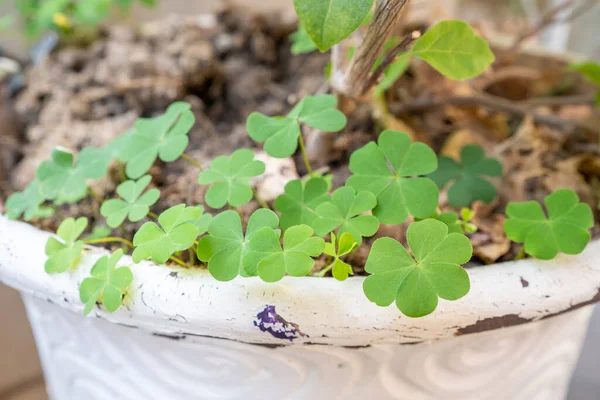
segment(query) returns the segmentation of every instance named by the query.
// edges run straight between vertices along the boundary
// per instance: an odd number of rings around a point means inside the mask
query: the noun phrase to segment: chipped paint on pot
[[[456,302],[441,301],[437,312],[425,318],[411,319],[401,315],[395,307],[381,308],[369,302],[362,292],[363,276],[340,282],[326,278],[286,278],[272,285],[255,278],[239,278],[227,283],[216,282],[207,272],[160,266],[147,261],[134,265],[128,256],[118,264],[130,266],[135,279],[121,309],[111,315],[98,305],[90,318],[82,318],[78,287],[98,258],[108,253],[102,249],[88,247],[77,270],[59,275],[44,274],[44,247],[49,234],[24,223],[11,221],[0,215],[0,281],[21,291],[24,296],[41,354],[53,399],[104,398],[100,393],[111,393],[113,382],[100,380],[86,386],[90,371],[119,381],[121,398],[187,399],[204,392],[207,398],[241,399],[264,398],[264,387],[286,398],[365,398],[429,399],[446,398],[481,399],[531,399],[532,390],[544,390],[545,399],[562,399],[588,323],[591,307],[584,307],[600,299],[600,242],[591,243],[583,254],[573,257],[562,256],[551,262],[525,260],[469,269],[472,289],[468,296]],[[514,396],[506,397],[506,387],[514,388]],[[203,371],[213,378],[200,377]],[[141,395],[150,386],[154,390]]]

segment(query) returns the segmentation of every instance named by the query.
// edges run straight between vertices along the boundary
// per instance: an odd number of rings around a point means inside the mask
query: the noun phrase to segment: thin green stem
[[[186,263],[181,259],[173,255],[169,258],[172,261],[185,268],[193,268],[193,266]]]
[[[267,202],[261,197],[256,189],[253,189],[254,196],[257,201],[261,206],[261,207],[266,209],[270,209],[270,208]]]
[[[188,252],[189,262],[191,266],[195,266],[195,261],[196,257],[195,252],[192,246],[188,250]]]
[[[84,241],[85,244],[94,244],[107,243],[118,242],[126,245],[131,248],[135,248],[132,242],[126,239],[118,237],[105,237],[107,238],[103,238],[88,240]]]
[[[323,278],[321,277],[323,277],[333,268],[334,264],[334,262],[331,262],[330,264],[322,270],[318,272],[315,276]],[[331,261],[331,259],[329,260]]]
[[[298,140],[300,149],[301,149],[303,160],[305,164],[307,170],[310,176],[313,177],[314,173],[310,165],[310,164],[306,150],[302,134],[300,134]]]
[[[201,164],[185,153],[183,153],[181,157],[188,162],[199,169],[201,171],[203,171]]]
[[[159,216],[155,213],[151,211],[149,211],[148,214],[149,217],[154,219],[158,219]]]

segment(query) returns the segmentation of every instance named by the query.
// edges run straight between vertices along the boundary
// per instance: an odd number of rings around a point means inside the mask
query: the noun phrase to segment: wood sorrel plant
[[[502,165],[477,146],[464,147],[459,161],[437,156],[427,144],[413,143],[407,134],[389,129],[351,155],[349,166],[352,174],[344,186],[333,190],[330,178],[313,172],[304,145],[303,126],[327,132],[339,132],[346,126],[346,117],[337,107],[337,98],[331,94],[303,97],[285,117],[252,113],[247,120],[248,133],[271,157],[284,158],[301,151],[309,177],[289,182],[270,208],[252,187],[251,178],[264,174],[265,166],[249,149],[237,149],[233,154],[216,157],[206,168],[185,154],[194,120],[190,105],[181,101],[172,105],[159,117],[138,120],[132,129],[102,149],[84,148],[78,157],[62,150],[53,151],[52,160],[40,164],[35,179],[24,192],[12,195],[6,203],[9,217],[31,219],[49,214],[56,205],[76,202],[90,194],[89,181],[105,174],[111,162],[118,161],[124,177],[116,192],[121,198],[104,200],[99,210],[111,228],[120,228],[126,219],[145,222],[130,241],[126,238],[109,236],[80,239],[89,222],[84,218],[64,220],[58,229],[58,238],[48,239],[46,272],[61,273],[76,269],[86,244],[115,242],[123,245],[136,264],[149,259],[157,263],[173,262],[187,268],[205,266],[215,279],[225,282],[239,277],[257,277],[266,282],[277,282],[286,276],[301,277],[312,274],[316,259],[323,256],[326,266],[315,274],[323,277],[329,272],[341,282],[354,272],[346,257],[379,231],[380,224],[398,225],[414,220],[406,231],[408,249],[393,238],[379,238],[373,243],[364,269],[369,275],[362,285],[367,299],[382,307],[395,303],[400,311],[409,317],[422,317],[434,312],[440,299],[454,301],[466,295],[470,288],[469,276],[462,266],[470,260],[473,250],[468,236],[477,230],[470,207],[474,201],[492,202],[498,193],[488,178],[502,175]],[[404,64],[413,57],[422,59],[451,79],[467,79],[481,73],[494,59],[487,43],[462,21],[443,21],[422,35],[412,35],[381,57],[381,51],[406,0],[379,0],[368,27],[341,79],[334,70],[333,85],[337,93],[358,100],[372,88],[402,50]],[[559,190],[545,200],[548,216],[537,202],[509,203],[505,228],[508,238],[523,244],[526,254],[550,260],[560,252],[574,255],[584,250],[591,237],[588,229],[594,225],[591,209],[570,190]],[[363,23],[373,4],[373,0],[294,0],[304,30],[298,33],[304,42],[300,49],[308,49],[307,36],[321,51],[337,45]],[[178,204],[157,215],[149,210],[161,196],[147,173],[157,158],[166,163],[182,158],[198,168],[198,184],[209,186],[204,203],[213,209],[230,208],[213,216],[200,205]],[[86,315],[100,302],[109,311],[117,310],[135,277],[129,267],[116,267],[125,251],[121,249],[99,260],[79,289]],[[449,203],[463,209],[459,212],[439,212],[439,188],[450,184]],[[262,206],[244,223],[238,208],[250,202],[254,196]]]

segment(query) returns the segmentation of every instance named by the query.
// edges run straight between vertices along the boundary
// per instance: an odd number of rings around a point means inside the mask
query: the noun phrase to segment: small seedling
[[[137,181],[128,181],[124,182],[117,187],[117,193],[124,199],[111,199],[103,203],[100,209],[101,214],[107,218],[108,227],[115,228],[123,224],[127,217],[131,222],[136,222],[141,220],[147,216],[150,210],[150,206],[154,205],[158,200],[161,192],[157,189],[152,189],[141,195],[148,186],[152,179],[150,175],[146,175]]]
[[[285,187],[285,193],[279,196],[274,203],[275,209],[281,213],[281,219],[280,224],[282,229],[286,230],[291,226],[304,224],[311,226],[313,222],[317,217],[316,210],[319,205],[330,200],[330,196],[326,193],[329,191],[329,185],[324,177],[316,177],[308,179],[305,183],[301,180],[294,180],[289,182]]]
[[[74,203],[85,197],[88,192],[87,179],[98,179],[106,175],[108,168],[109,160],[105,152],[101,149],[90,147],[82,149],[75,163],[73,153],[57,148],[52,151],[52,160],[48,160],[41,163],[36,172],[36,176],[41,186],[40,189],[44,194],[48,200],[54,200],[55,204]]]
[[[398,308],[403,314],[413,318],[426,316],[434,311],[438,304],[438,297],[447,300],[456,300],[466,295],[470,288],[469,276],[461,265],[469,261],[472,255],[472,247],[468,238],[460,233],[448,233],[448,227],[440,221],[429,219],[411,224],[407,231],[407,240],[414,257],[414,259],[399,242],[390,238],[377,239],[372,248],[365,269],[371,275],[364,280],[363,289],[368,299],[380,306],[388,306],[395,301]]]
[[[495,199],[497,192],[496,188],[488,181],[482,178],[482,176],[496,177],[501,177],[503,173],[503,168],[501,163],[495,158],[487,158],[483,149],[477,145],[467,145],[461,149],[461,164],[457,163],[454,159],[444,156],[440,156],[438,162],[438,170],[428,176],[441,188],[442,188],[452,181],[453,183],[448,190],[448,201],[450,205],[457,207],[468,207],[475,201],[482,201],[489,204]]]
[[[134,236],[133,243],[136,247],[132,255],[134,263],[138,263],[146,259],[150,259],[159,264],[165,263],[175,252],[186,250],[191,247],[198,236],[204,233],[199,228],[207,225],[202,216],[204,210],[200,207],[186,207],[183,203],[170,208],[161,214],[158,219],[160,226],[153,222],[146,222]]]
[[[362,238],[373,236],[379,228],[379,222],[377,218],[371,215],[361,215],[374,209],[377,204],[377,200],[374,194],[366,191],[357,192],[351,187],[343,187],[338,189],[333,193],[331,202],[326,202],[318,206],[316,211],[318,218],[314,220],[312,225],[317,235],[323,236],[339,228],[338,235],[342,236],[346,232],[350,233],[358,245],[362,244]]]
[[[57,273],[63,273],[75,267],[79,262],[84,246],[84,242],[78,239],[86,228],[88,224],[88,220],[82,217],[77,219],[69,218],[65,219],[60,225],[57,230],[57,234],[61,241],[51,236],[46,243],[45,252],[48,258],[45,264],[45,271],[50,274]]]
[[[437,187],[431,179],[416,176],[429,174],[437,169],[437,158],[433,150],[428,146],[422,143],[412,143],[408,135],[396,131],[386,130],[380,136],[377,145],[374,141],[354,152],[350,159],[350,169],[353,174],[348,180],[346,184],[358,191],[369,191],[377,197],[377,205],[372,214],[383,224],[399,224],[405,221],[409,214],[419,218],[425,218],[433,214],[437,208],[439,192]]]
[[[319,276],[324,276],[327,271],[332,270],[333,277],[339,281],[343,281],[347,279],[349,275],[353,275],[353,270],[351,265],[341,260],[341,258],[351,253],[354,249],[358,247],[359,245],[351,234],[347,232],[341,235],[339,243],[336,243],[336,236],[332,231],[331,236],[331,243],[325,243],[324,254],[333,257],[333,261],[319,273]]]
[[[571,70],[572,69],[581,73],[588,81],[597,86],[599,90],[596,97],[596,103],[600,106],[600,64],[593,62],[583,62],[585,63],[578,64],[571,66]]]
[[[504,224],[504,229],[508,238],[517,243],[524,243],[524,249],[527,254],[537,258],[546,260],[553,259],[560,252],[573,255],[581,253],[592,238],[589,229],[594,226],[594,217],[590,206],[585,203],[580,203],[577,194],[571,190],[564,189],[556,191],[545,198],[544,202],[548,213],[548,218],[539,203],[535,201],[522,202],[518,203],[514,202],[508,204],[506,212],[508,217]]]
[[[198,258],[202,261],[207,262],[209,271],[214,278],[220,281],[230,281],[240,274],[244,276],[256,276],[256,271],[245,271],[243,262],[249,251],[249,242],[258,231],[264,228],[271,229],[278,238],[280,234],[278,229],[279,219],[275,213],[266,209],[259,209],[253,213],[248,222],[245,236],[243,230],[240,215],[234,211],[226,211],[214,217],[208,228],[208,235],[202,238],[198,244],[197,251]]]
[[[92,268],[90,273],[92,277],[84,279],[80,286],[80,300],[85,305],[83,313],[84,316],[89,314],[97,302],[102,302],[107,310],[110,312],[116,311],[122,303],[123,296],[133,281],[133,276],[129,267],[122,267],[116,268],[117,263],[123,255],[123,251],[119,249],[110,256],[104,256],[99,259]]]
[[[11,219],[17,219],[23,215],[25,220],[29,221],[34,218],[39,217],[46,217],[52,215],[53,210],[42,206],[47,198],[42,192],[40,183],[36,180],[33,180],[26,188],[23,192],[14,193],[8,198],[6,202],[7,216]]]
[[[132,179],[138,179],[147,172],[158,158],[165,162],[173,162],[182,156],[189,143],[188,134],[195,122],[195,118],[191,110],[191,105],[185,102],[176,102],[171,105],[163,115],[149,119],[138,119],[135,124],[134,130],[123,145],[123,150],[120,155],[120,160],[127,163],[126,170],[127,176]]]
[[[313,236],[314,230],[306,225],[296,225],[285,231],[283,239],[283,249],[280,243],[280,236],[278,232],[268,227],[258,231],[250,238],[250,252],[244,257],[244,268],[249,275],[257,274],[264,282],[276,282],[282,279],[286,273],[295,277],[307,276],[314,266],[315,262],[313,258],[321,255],[324,249],[325,243],[323,239]]]
[[[261,143],[265,142],[264,150],[271,156],[278,158],[285,158],[294,154],[302,140],[301,131],[301,123],[324,132],[338,132],[346,126],[347,120],[344,114],[337,110],[337,98],[331,95],[307,96],[299,102],[286,117],[269,117],[257,112],[252,113],[247,120],[247,129],[251,138],[257,142]]]
[[[213,184],[207,192],[205,198],[206,203],[211,207],[217,209],[221,208],[227,204],[236,207],[243,205],[251,201],[253,194],[250,184],[251,178],[258,176],[264,173],[266,168],[265,164],[261,161],[254,159],[255,155],[251,150],[245,149],[239,149],[234,152],[231,157],[223,156],[218,157],[212,161],[209,168],[201,172],[198,182],[203,185]]]
[[[461,211],[461,217],[459,220],[459,215],[455,212],[444,212],[442,213],[438,211],[429,217],[429,218],[437,220],[446,224],[450,233],[460,233],[471,234],[476,233],[478,229],[477,226],[470,222],[474,217],[476,213],[472,210],[464,207]],[[415,218],[417,222],[424,219]]]

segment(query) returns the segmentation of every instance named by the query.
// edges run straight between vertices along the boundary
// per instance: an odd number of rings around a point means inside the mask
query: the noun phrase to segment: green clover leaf
[[[41,185],[38,180],[33,180],[26,188],[23,192],[18,192],[11,195],[6,202],[7,216],[11,219],[17,219],[22,215],[24,215],[24,219],[28,221],[36,217],[41,217],[47,215],[46,209],[42,205],[47,198],[47,196],[43,194]]]
[[[544,201],[548,214],[547,218],[540,204],[536,201],[520,202],[512,202],[508,204],[506,212],[508,217],[504,224],[504,229],[508,238],[517,243],[524,243],[524,249],[527,254],[540,259],[548,260],[552,259],[560,252],[571,255],[579,254],[583,251],[590,240],[591,236],[588,230],[594,226],[594,217],[590,206],[585,203],[580,203],[577,194],[571,190],[563,189],[554,192],[546,197]]]
[[[397,306],[402,313],[413,318],[426,316],[434,311],[438,304],[438,297],[447,300],[456,300],[466,295],[470,288],[469,276],[461,265],[469,261],[472,255],[472,247],[468,238],[460,233],[448,233],[448,227],[440,221],[429,219],[411,224],[407,231],[407,241],[414,255],[414,259],[399,242],[390,238],[381,238],[374,243],[367,261],[365,269],[370,274],[364,282],[363,289],[368,299],[380,306],[388,306],[395,300]]]
[[[198,182],[203,185],[213,184],[206,193],[205,200],[208,205],[215,209],[221,208],[228,203],[234,207],[240,206],[250,202],[253,196],[253,192],[250,186],[251,177],[259,176],[265,172],[266,166],[262,161],[254,160],[255,153],[248,149],[238,149],[230,157],[224,156],[217,157],[211,162],[210,167],[202,172],[199,177]]]
[[[148,222],[144,223],[134,236],[133,243],[136,247],[132,255],[133,260],[136,264],[145,259],[150,259],[158,264],[164,264],[175,252],[188,249],[193,245],[194,241],[201,233],[196,223],[202,218],[203,207],[186,207],[184,203],[170,208],[165,211],[159,216],[158,220],[160,227],[155,222]]]
[[[331,264],[322,271],[327,271],[331,268],[333,277],[339,281],[343,281],[347,279],[349,275],[353,275],[353,271],[352,266],[341,260],[342,257],[352,252],[359,245],[351,234],[347,232],[342,234],[336,248],[336,236],[332,231],[331,236],[331,243],[325,243],[324,253],[334,258]]]
[[[146,175],[137,181],[127,181],[120,184],[117,188],[117,193],[125,200],[117,199],[111,199],[104,202],[100,209],[101,214],[107,218],[108,227],[115,228],[121,225],[127,217],[132,222],[136,222],[141,220],[148,215],[151,206],[155,204],[159,198],[161,192],[157,189],[152,189],[142,195],[144,191],[148,186],[152,179],[150,175]]]
[[[88,147],[81,150],[75,163],[73,153],[57,148],[52,151],[52,160],[48,160],[41,163],[36,172],[36,176],[41,186],[40,191],[46,195],[47,199],[52,200],[57,204],[72,203],[79,201],[86,196],[88,188],[87,179],[97,179],[102,177],[107,173],[109,161],[103,149]]]
[[[320,204],[329,201],[330,197],[327,193],[329,189],[329,185],[324,177],[313,177],[304,182],[301,180],[294,180],[285,185],[284,193],[277,198],[274,203],[275,209],[281,213],[280,227],[285,231],[292,226],[304,224],[311,226],[317,216],[315,211]]]
[[[50,274],[57,273],[63,273],[75,267],[79,262],[84,246],[84,242],[78,239],[86,228],[88,224],[88,219],[83,217],[76,220],[73,218],[67,218],[61,223],[57,230],[57,234],[62,242],[54,237],[50,237],[46,243],[45,252],[48,258],[45,264],[45,271]]]
[[[294,4],[299,20],[306,29],[312,39],[321,51],[325,51],[334,45],[346,38],[360,26],[368,15],[372,7],[374,0],[355,0],[351,1],[343,0],[294,0]]]
[[[451,158],[444,156],[440,156],[438,163],[438,170],[427,176],[432,180],[441,188],[452,181],[454,182],[448,191],[448,201],[452,206],[459,207],[466,207],[471,205],[475,201],[479,200],[489,204],[496,196],[497,192],[495,186],[480,176],[501,177],[503,173],[503,168],[501,163],[495,158],[486,158],[483,148],[477,145],[467,145],[461,149],[461,162],[460,164]]]
[[[116,268],[117,263],[123,255],[123,250],[119,249],[110,256],[104,256],[97,260],[90,273],[92,277],[84,279],[80,286],[80,299],[85,306],[83,314],[88,315],[97,302],[102,302],[109,312],[114,312],[120,307],[124,294],[133,281],[133,276],[129,267],[122,267]]]
[[[297,55],[302,54],[311,53],[318,49],[316,45],[310,37],[305,29],[301,26],[299,26],[296,32],[290,35],[290,39],[292,42],[291,51],[293,55]]]
[[[249,250],[249,242],[258,230],[269,228],[278,238],[280,233],[277,229],[279,221],[277,215],[269,209],[259,209],[253,213],[249,219],[245,235],[243,233],[241,220],[239,214],[232,210],[223,212],[214,217],[208,228],[208,235],[202,238],[199,243],[197,249],[198,258],[204,262],[208,262],[208,270],[214,278],[220,281],[231,281],[239,274],[243,276],[255,276],[257,272],[244,270],[243,261]]]
[[[135,180],[147,172],[158,158],[165,162],[171,162],[177,160],[184,152],[189,142],[188,134],[195,122],[195,117],[191,110],[191,105],[185,102],[177,102],[170,105],[165,114],[154,118],[146,119],[138,119],[135,124],[135,129],[127,140],[127,145],[120,154],[120,160],[127,163],[126,170],[127,176]]]
[[[332,202],[326,202],[318,206],[316,211],[318,218],[314,220],[312,225],[315,231],[318,236],[323,236],[339,228],[338,234],[341,236],[347,232],[353,236],[359,245],[362,243],[362,238],[373,236],[379,228],[379,222],[377,218],[371,215],[361,215],[372,210],[377,204],[377,199],[373,193],[366,191],[357,192],[351,187],[343,187],[336,190],[332,196]]]
[[[271,228],[264,228],[255,233],[250,240],[250,252],[245,256],[243,261],[245,270],[249,273],[256,271],[261,279],[266,282],[277,282],[285,276],[286,272],[291,276],[299,277],[308,275],[313,267],[315,262],[313,258],[322,254],[325,244],[324,239],[313,236],[314,230],[306,225],[296,225],[285,231],[283,239],[283,250],[280,241],[280,235]]]
[[[359,191],[369,191],[377,197],[377,205],[372,214],[383,224],[399,224],[405,221],[409,214],[419,218],[425,218],[434,213],[437,207],[439,194],[438,189],[434,182],[427,178],[412,177],[429,174],[437,169],[437,158],[433,150],[428,146],[422,143],[412,143],[408,135],[395,131],[387,130],[382,132],[378,140],[378,144],[371,142],[353,153],[350,159],[350,169],[353,174],[347,181],[347,185]]]
[[[475,215],[474,211],[464,207],[461,211],[461,220],[456,212],[442,212],[437,211],[428,218],[437,220],[447,225],[449,233],[463,233],[472,234],[478,231],[477,226],[469,222]],[[415,221],[421,221],[425,219],[415,218]]]
[[[464,80],[472,78],[485,71],[495,59],[494,55],[485,39],[477,35],[471,27],[463,21],[453,20],[439,22],[416,41],[411,50],[411,54],[425,61],[446,77],[456,80]]]
[[[294,107],[287,117],[269,117],[257,112],[252,113],[247,119],[247,129],[250,136],[253,140],[260,143],[265,142],[264,150],[271,156],[277,158],[287,158],[296,152],[301,131],[300,124],[304,123],[316,129],[326,132],[337,132],[343,129],[347,122],[345,115],[337,109],[337,97],[330,95],[306,96]]]

